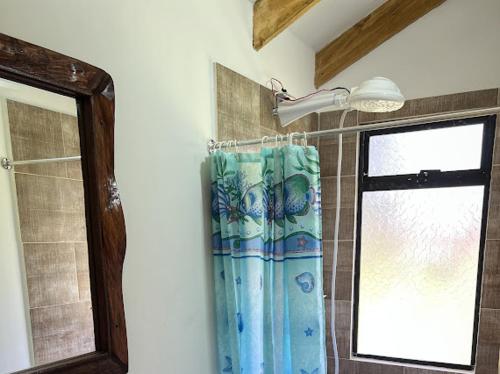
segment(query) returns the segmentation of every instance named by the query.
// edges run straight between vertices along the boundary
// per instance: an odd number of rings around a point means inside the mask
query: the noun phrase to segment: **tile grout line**
[[[24,175],[29,176],[47,178],[51,178],[58,179],[75,181],[79,182],[83,182],[83,179],[78,179],[53,175],[46,175],[30,173],[22,172],[16,172],[15,170],[14,174]],[[64,162],[65,164],[68,162]]]

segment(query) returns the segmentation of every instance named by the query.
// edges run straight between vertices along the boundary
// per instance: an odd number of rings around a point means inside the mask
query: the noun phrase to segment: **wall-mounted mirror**
[[[0,306],[0,373],[47,374],[56,373],[79,374],[122,374],[128,371],[128,355],[122,293],[122,270],[125,252],[125,229],[122,208],[114,176],[114,91],[112,79],[107,73],[88,64],[40,47],[0,34]]]
[[[4,306],[0,320],[0,374],[10,373],[36,366],[42,365],[95,351],[95,342],[89,274],[89,267],[82,168],[76,102],[71,98],[2,79],[0,83],[0,156],[3,161],[0,173],[0,305]]]

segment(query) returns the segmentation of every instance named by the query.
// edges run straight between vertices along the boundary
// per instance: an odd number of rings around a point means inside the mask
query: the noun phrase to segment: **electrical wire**
[[[331,289],[331,324],[330,322],[332,340],[334,353],[334,361],[335,365],[334,374],[339,374],[339,356],[335,326],[335,314],[336,310],[335,305],[335,292],[337,268],[339,243],[340,216],[341,206],[341,181],[342,159],[342,144],[343,136],[341,132],[338,136],[338,151],[337,166],[336,185],[337,189],[336,198],[335,226],[334,231],[334,244],[332,266]],[[340,119],[339,128],[343,128],[346,116],[352,109],[348,109],[343,111]]]
[[[275,78],[271,78],[269,82],[270,83],[272,92],[274,96],[281,95],[281,99],[288,101],[297,102],[311,97],[317,94],[324,92],[331,92],[339,90],[343,90],[350,94],[350,90],[348,88],[339,86],[340,87],[335,87],[331,89],[324,89],[318,90],[307,95],[297,98],[290,94],[288,92],[281,81]],[[278,85],[278,87],[275,86]]]
[[[320,93],[325,92],[333,92],[337,90],[343,90],[347,92],[348,93],[350,93],[350,90],[344,87],[334,87],[336,88],[328,89],[322,89],[309,94],[298,98],[286,98],[285,96],[285,100],[288,101],[296,102],[304,100],[313,96]]]

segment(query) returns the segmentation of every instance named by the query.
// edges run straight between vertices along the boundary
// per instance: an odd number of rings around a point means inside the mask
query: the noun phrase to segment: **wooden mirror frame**
[[[96,351],[88,354],[17,372],[25,374],[49,374],[57,373],[80,374],[120,374],[128,372],[128,356],[125,318],[122,291],[122,273],[126,244],[125,223],[118,190],[114,175],[114,91],[113,82],[109,74],[100,69],[78,60],[0,33],[0,77],[10,80],[75,98],[77,105],[81,152],[82,157],[81,161],[84,185],[86,221],[89,252],[89,261]]]

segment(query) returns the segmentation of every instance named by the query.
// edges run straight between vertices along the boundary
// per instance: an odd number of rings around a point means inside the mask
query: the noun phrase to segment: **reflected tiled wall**
[[[338,127],[341,112],[313,114],[283,129],[272,115],[273,99],[270,90],[222,66],[217,64],[218,140],[255,138],[293,132],[323,130]],[[438,374],[444,372],[381,363],[353,361],[350,356],[354,246],[354,238],[357,150],[357,134],[344,135],[343,144],[342,189],[340,235],[336,289],[336,330],[341,361],[340,374]],[[500,141],[496,141],[490,200],[480,321],[479,342],[477,352],[477,374],[497,374],[500,343]],[[320,140],[319,145],[321,164],[322,202],[323,216],[324,282],[327,310],[327,351],[329,359],[328,372],[333,373],[333,352],[329,322],[331,300],[330,295],[331,269],[333,246],[333,233],[336,203],[336,184],[338,141],[334,138]],[[374,114],[351,112],[346,116],[345,127],[385,120],[500,105],[498,89],[487,90],[408,101],[400,111],[384,114]],[[500,118],[496,126],[500,127]]]
[[[35,364],[39,365],[90,352],[95,350],[88,263],[82,174],[80,161],[15,167],[15,176],[21,237],[24,254],[35,359]],[[80,155],[77,118],[12,101],[7,101],[13,156],[14,160],[25,160]]]

